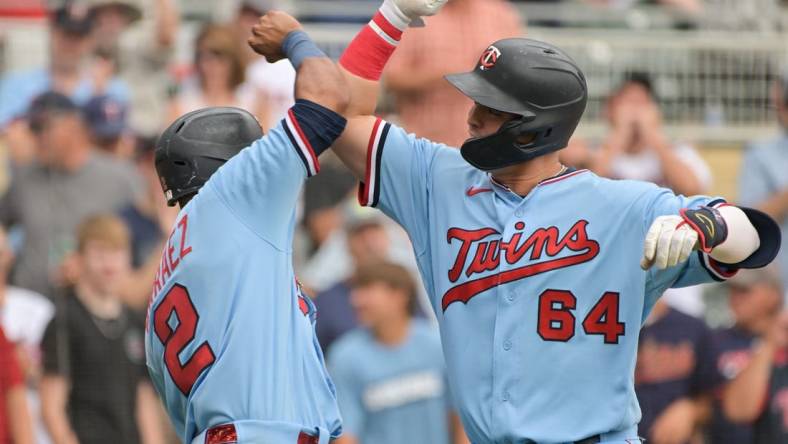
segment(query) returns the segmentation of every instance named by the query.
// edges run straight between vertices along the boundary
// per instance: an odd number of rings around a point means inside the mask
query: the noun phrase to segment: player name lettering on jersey
[[[524,222],[516,222],[515,227],[516,231],[508,241],[501,240],[499,231],[491,228],[468,230],[460,228],[450,228],[447,232],[447,242],[459,240],[461,244],[454,264],[448,272],[449,280],[454,283],[458,281],[463,274],[469,278],[474,275],[498,269],[502,258],[510,265],[518,264],[530,251],[529,259],[530,263],[517,268],[512,268],[476,279],[467,281],[448,290],[443,296],[442,305],[444,312],[451,303],[459,301],[465,303],[478,294],[494,287],[541,273],[584,263],[593,259],[599,252],[599,242],[588,238],[586,229],[588,221],[579,219],[562,237],[558,227],[538,228],[523,241]],[[549,258],[553,258],[565,252],[575,253],[553,259],[541,260],[545,254]],[[467,263],[472,249],[474,251],[471,262]]]
[[[444,392],[444,383],[440,374],[434,371],[421,371],[423,372],[412,373],[379,382],[365,389],[363,396],[364,405],[370,411],[376,411],[400,406],[411,403],[442,396]]]
[[[174,227],[168,238],[167,243],[162,253],[160,264],[155,277],[151,300],[152,301],[165,285],[167,280],[185,257],[192,252],[192,248],[187,242],[188,214],[184,214]]]

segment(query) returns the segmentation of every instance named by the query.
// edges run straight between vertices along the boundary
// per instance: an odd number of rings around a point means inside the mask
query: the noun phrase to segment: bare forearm
[[[165,245],[163,241],[160,245],[153,249],[151,254],[141,267],[133,271],[127,282],[120,291],[122,300],[128,305],[133,308],[140,309],[144,309],[147,304],[151,289],[151,284],[160,265],[160,253]]]
[[[52,437],[54,444],[78,444],[78,440],[70,424],[66,410],[68,387],[68,383],[63,377],[47,375],[43,377],[40,386],[41,408],[43,420],[49,434]]]
[[[344,433],[343,435],[336,439],[331,442],[334,444],[358,444],[358,440],[352,435],[347,433]]]
[[[357,76],[340,66],[339,69],[345,78],[349,87],[350,101],[345,113],[346,117],[351,118],[357,116],[368,116],[373,115],[376,110],[380,84],[378,81],[365,79]]]
[[[788,189],[787,189],[773,195],[768,199],[760,203],[760,204],[755,207],[772,217],[779,223],[784,221],[788,212]]]
[[[604,177],[610,177],[611,173],[611,165],[616,155],[624,150],[625,141],[626,141],[628,137],[627,133],[619,130],[610,133],[604,142],[601,150],[598,155],[594,156],[592,163],[592,170],[597,174]]]
[[[71,427],[67,417],[65,411],[56,413],[44,411],[43,416],[44,423],[49,434],[54,444],[80,444],[74,432]]]
[[[659,157],[663,175],[668,185],[675,193],[689,196],[703,193],[700,181],[693,169],[678,157],[669,142],[661,134],[650,138],[653,148]]]
[[[169,48],[173,46],[177,35],[180,23],[179,14],[175,0],[156,0],[156,28],[158,44],[164,48]]]
[[[7,399],[7,410],[11,437],[14,444],[34,444],[34,435],[32,421],[26,399],[24,386],[20,385],[9,390],[6,395]]]
[[[453,444],[471,444],[465,432],[460,419],[456,413],[450,413],[450,424],[452,436],[452,440]]]
[[[161,418],[164,412],[151,385],[146,382],[138,385],[137,398],[137,409],[136,413],[138,426],[141,436],[141,442],[144,444],[164,444],[166,439]]]
[[[306,58],[298,69],[295,88],[295,98],[309,100],[340,114],[344,113],[350,100],[348,88],[343,76],[335,64],[329,59],[325,57]]]
[[[700,425],[708,423],[711,418],[713,412],[712,401],[712,396],[704,394],[696,397],[692,400],[694,405],[695,416],[696,424]]]
[[[736,422],[753,422],[759,415],[768,389],[774,353],[774,345],[764,341],[758,348],[747,367],[725,388],[723,396],[723,409],[728,418]]]

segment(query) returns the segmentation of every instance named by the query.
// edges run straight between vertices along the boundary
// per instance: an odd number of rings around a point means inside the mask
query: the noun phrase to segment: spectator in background
[[[122,101],[127,101],[129,94],[126,84],[116,78],[106,79],[104,69],[95,71],[89,60],[92,49],[90,34],[93,28],[94,17],[81,2],[65,1],[64,6],[52,12],[51,22],[49,66],[30,70],[9,73],[0,80],[0,133],[7,142],[13,160],[17,163],[25,163],[33,158],[32,142],[24,118],[31,102],[39,95],[47,91],[56,91],[69,97],[79,104],[83,104],[95,94],[108,94]],[[101,85],[96,85],[99,76]]]
[[[116,211],[135,200],[140,190],[139,179],[131,166],[96,151],[91,147],[81,112],[71,99],[59,93],[44,93],[31,104],[29,123],[36,140],[38,160],[30,167],[17,171],[9,189],[0,201],[0,220],[5,227],[17,225],[23,230],[24,241],[12,278],[12,284],[52,297],[55,284],[64,277],[64,258],[75,249],[74,232],[80,221],[88,215]]]
[[[726,283],[730,291],[729,304],[734,320],[732,327],[714,332],[715,349],[719,354],[716,359],[717,370],[728,381],[733,380],[749,364],[756,339],[767,334],[782,306],[783,290],[776,267],[772,265],[766,268],[754,270],[741,270]],[[709,429],[709,441],[715,444],[743,444],[752,443],[754,438],[752,428],[749,424],[735,424],[726,419],[720,402],[715,402],[714,418]]]
[[[712,177],[708,166],[695,149],[689,144],[672,142],[666,134],[653,85],[647,73],[629,73],[623,83],[608,99],[606,113],[610,128],[601,148],[590,162],[592,170],[601,176],[619,179],[649,181],[670,189],[677,194],[690,195],[702,194],[709,189]],[[669,289],[663,296],[672,306],[694,316],[701,316],[704,309],[700,285],[678,289]]]
[[[412,317],[417,304],[416,286],[409,272],[403,267],[389,263],[367,263],[358,270],[353,280],[352,305],[363,328],[351,331],[337,341],[329,352],[328,361],[329,369],[336,386],[338,403],[343,419],[343,436],[335,440],[336,444],[374,443],[378,444],[411,442],[416,443],[448,444],[453,438],[462,443],[465,435],[449,405],[444,362],[438,332],[425,322]]]
[[[703,194],[711,184],[711,174],[707,165],[693,147],[688,144],[671,142],[662,125],[662,118],[650,78],[645,73],[632,73],[608,100],[606,114],[610,127],[609,133],[593,163],[593,168],[597,174],[616,179],[626,179],[648,181],[672,189],[676,194],[691,195]]]
[[[242,96],[254,98],[257,111],[257,116],[264,128],[268,130],[276,126],[294,103],[295,71],[288,60],[281,60],[275,63],[269,63],[265,58],[258,55],[248,46],[247,41],[253,27],[266,12],[276,6],[274,0],[242,0],[235,18],[235,29],[246,60],[246,82],[241,86]]]
[[[13,262],[13,253],[4,230],[0,229],[0,328],[4,330],[9,341],[16,345],[17,355],[22,376],[26,383],[27,402],[30,410],[37,443],[46,444],[50,442],[40,415],[38,389],[41,372],[40,346],[44,331],[54,313],[54,306],[46,297],[28,290],[8,285],[7,281]],[[0,443],[6,443],[0,436]]]
[[[351,287],[350,279],[343,279],[326,290],[317,294],[314,301],[317,309],[320,314],[316,326],[316,334],[323,350],[327,351],[332,343],[342,335],[357,326],[358,322],[352,309],[350,297]],[[362,216],[350,221],[346,224],[347,235],[346,239],[348,251],[353,263],[353,269],[350,273],[354,273],[365,264],[376,263],[387,259],[389,254],[390,240],[380,217],[376,214],[367,213],[366,217]]]
[[[195,75],[184,83],[181,90],[171,103],[170,122],[184,114],[202,108],[218,106],[229,106],[243,108],[257,115],[253,98],[244,96],[240,88],[244,81],[246,65],[242,50],[237,41],[233,27],[213,24],[203,26],[196,40],[194,57]]]
[[[655,3],[681,11],[689,14],[698,15],[703,12],[703,0],[625,0],[583,0],[587,3],[621,9],[629,8],[638,4],[639,3]]]
[[[754,444],[771,444],[788,442],[788,309],[778,315],[770,327],[769,332],[765,334],[753,353],[749,363],[727,387],[723,395],[723,404],[726,415],[732,420],[738,422],[752,423],[755,437]]]
[[[159,416],[158,400],[147,378],[144,356],[143,330],[133,319],[133,314],[120,301],[118,293],[129,272],[130,254],[130,238],[124,223],[113,216],[101,215],[87,218],[78,229],[78,260],[80,271],[76,284],[65,297],[55,317],[46,330],[43,343],[44,371],[41,387],[42,408],[45,421],[55,443],[161,443],[163,434]]]
[[[308,243],[307,260],[297,268],[298,275],[307,288],[315,292],[326,290],[334,284],[346,278],[352,271],[352,265],[347,253],[344,226],[346,215],[344,203],[356,185],[356,181],[342,164],[321,161],[321,173],[305,183],[303,207],[303,225]]]
[[[14,346],[6,338],[1,327],[0,330],[0,443],[31,444],[35,443],[32,423],[26,400],[24,378],[18,364]]]
[[[130,85],[130,126],[135,133],[150,137],[157,135],[167,116],[168,93],[172,82],[167,69],[171,60],[179,28],[179,15],[176,0],[83,0],[90,8],[90,12],[95,18],[93,37],[100,49],[117,56],[120,77]]]
[[[721,379],[716,372],[710,332],[703,321],[670,308],[664,301],[658,300],[641,330],[635,374],[635,389],[642,411],[642,418],[639,424],[639,435],[654,444],[688,444],[700,426],[707,422],[711,415],[712,390],[716,388]]]
[[[145,185],[145,190],[137,200],[121,209],[118,214],[126,224],[131,233],[132,263],[134,270],[127,285],[123,286],[122,292],[123,300],[134,309],[143,310],[147,307],[150,296],[151,284],[160,265],[161,256],[166,238],[170,236],[178,209],[174,207],[168,207],[154,164],[154,153],[156,140],[139,138],[135,158],[137,170]]]
[[[127,126],[127,105],[107,95],[93,97],[83,108],[84,118],[90,133],[91,144],[102,152],[125,160],[132,159],[134,152],[134,138],[129,132]]]
[[[781,224],[783,238],[788,240],[788,175],[784,173],[788,170],[788,70],[786,70],[780,80],[775,83],[773,90],[773,100],[781,130],[778,136],[768,140],[752,143],[745,153],[741,168],[739,180],[739,204],[754,207],[765,212]],[[781,277],[784,283],[788,282],[788,248],[782,248],[778,257]]]
[[[467,70],[490,42],[505,38],[522,36],[524,32],[521,19],[513,6],[502,0],[451,0],[437,16],[425,18],[429,26],[408,30],[384,71],[385,89],[393,96],[397,113],[403,127],[419,136],[458,147],[469,137],[465,122],[472,103],[443,78],[444,74]]]

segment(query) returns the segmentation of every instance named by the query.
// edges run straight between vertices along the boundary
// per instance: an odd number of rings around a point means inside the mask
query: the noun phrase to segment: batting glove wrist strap
[[[684,223],[688,224],[692,229],[698,233],[698,248],[705,253],[710,253],[714,247],[718,246],[726,240],[728,233],[728,228],[726,222],[717,209],[705,206],[697,209],[681,209],[680,214]]]

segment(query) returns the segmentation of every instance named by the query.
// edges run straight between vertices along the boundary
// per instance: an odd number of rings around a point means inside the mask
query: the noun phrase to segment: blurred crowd
[[[194,39],[191,63],[187,70],[173,62],[182,16],[177,0],[118,0],[63,1],[48,12],[49,58],[45,67],[0,73],[0,196],[0,443],[166,443],[175,441],[166,416],[147,378],[143,350],[144,314],[161,251],[177,214],[167,206],[152,163],[158,133],[181,114],[208,106],[237,106],[251,111],[267,129],[276,125],[293,102],[294,71],[287,60],[270,64],[246,47],[247,34],[259,17],[274,5],[268,0],[239,0],[230,22],[202,24]],[[307,183],[300,208],[295,264],[298,275],[318,306],[317,334],[336,386],[346,434],[337,443],[467,443],[448,391],[439,338],[429,302],[420,282],[407,236],[392,221],[355,203],[356,183],[330,153],[321,158],[322,173]],[[788,255],[783,248],[778,265],[756,271],[742,271],[724,285],[669,290],[643,325],[634,381],[643,412],[640,434],[655,444],[779,444],[788,442],[788,313],[785,309]],[[425,27],[408,30],[384,74],[389,118],[420,136],[458,147],[468,136],[466,119],[471,104],[441,78],[445,73],[469,70],[485,46],[498,39],[527,33],[513,5],[503,0],[453,0]],[[651,181],[685,195],[709,193],[714,173],[691,143],[670,138],[663,123],[658,90],[647,72],[631,71],[621,78],[606,102],[607,133],[599,142],[577,138],[562,153],[562,162],[612,178]],[[774,82],[772,99],[781,131],[777,137],[748,143],[741,165],[737,203],[762,209],[780,222],[788,235],[788,106],[788,72]],[[711,328],[704,319],[707,299],[727,301],[728,323]],[[702,6],[701,0],[663,0],[656,2],[692,11]],[[623,8],[635,0],[586,0]]]

